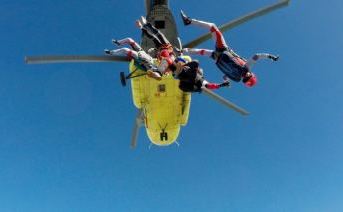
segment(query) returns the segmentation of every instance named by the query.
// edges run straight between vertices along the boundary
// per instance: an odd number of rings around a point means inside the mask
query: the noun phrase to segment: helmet
[[[161,62],[166,61],[168,65],[169,65],[173,64],[173,60],[168,50],[166,49],[165,49],[161,51],[160,52],[158,56],[159,56],[159,59]]]
[[[248,75],[250,76],[245,76],[243,79],[243,83],[248,87],[252,87],[256,85],[257,81],[257,79],[256,75],[250,72],[251,74]]]

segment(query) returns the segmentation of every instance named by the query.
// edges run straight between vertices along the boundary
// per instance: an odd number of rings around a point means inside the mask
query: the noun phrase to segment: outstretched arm
[[[258,60],[263,59],[270,59],[274,61],[277,61],[279,58],[279,56],[271,55],[273,54],[263,53],[258,53],[256,54],[252,57],[252,58],[247,61],[246,66],[249,68],[251,68]]]
[[[202,86],[207,88],[211,90],[220,89],[218,88],[224,87],[228,87],[230,86],[230,82],[229,81],[225,81],[219,84],[217,83],[211,83],[205,80],[204,80],[202,84]]]
[[[197,55],[202,55],[211,57],[211,55],[212,55],[214,51],[212,50],[206,49],[202,49],[188,48],[184,48],[183,51],[183,53]]]

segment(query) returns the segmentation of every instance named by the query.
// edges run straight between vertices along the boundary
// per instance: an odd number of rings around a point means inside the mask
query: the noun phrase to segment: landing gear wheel
[[[120,72],[120,78],[122,86],[125,87],[126,85],[126,77],[124,72]]]

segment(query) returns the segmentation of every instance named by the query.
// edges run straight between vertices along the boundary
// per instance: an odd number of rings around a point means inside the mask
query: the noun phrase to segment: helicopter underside
[[[188,120],[191,98],[191,94],[183,92],[178,88],[179,81],[174,79],[172,75],[164,75],[161,81],[158,81],[146,76],[134,78],[131,81],[132,92],[134,104],[137,108],[143,110],[144,114],[144,123],[147,134],[152,143],[161,146],[169,145],[175,142],[180,132],[180,127],[186,125]],[[145,72],[141,70],[137,70],[133,60],[130,64],[130,72],[135,71],[137,75]]]

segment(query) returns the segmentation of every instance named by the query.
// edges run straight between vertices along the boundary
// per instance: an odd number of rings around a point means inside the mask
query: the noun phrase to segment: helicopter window
[[[158,87],[158,91],[161,92],[165,92],[166,91],[166,87],[165,84],[159,84]]]
[[[158,29],[165,29],[165,21],[155,21],[155,27]]]

